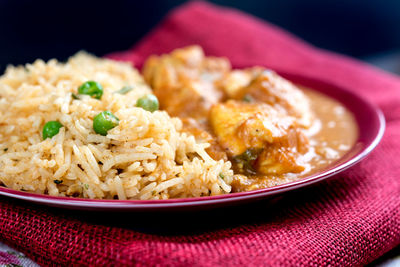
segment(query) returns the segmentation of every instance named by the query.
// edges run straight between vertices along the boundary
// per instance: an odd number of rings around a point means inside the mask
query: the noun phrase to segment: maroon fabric
[[[329,265],[354,266],[368,263],[400,244],[400,161],[398,157],[400,150],[400,79],[352,59],[317,49],[273,26],[234,10],[216,7],[202,2],[193,2],[172,12],[165,21],[130,51],[115,53],[108,57],[120,60],[132,60],[140,65],[147,56],[154,53],[167,52],[175,48],[191,44],[201,44],[207,54],[228,57],[235,67],[259,65],[322,79],[358,92],[378,104],[384,112],[387,120],[387,129],[381,144],[366,160],[340,176],[294,194],[291,200],[272,208],[257,204],[250,222],[242,218],[239,224],[227,227],[220,224],[211,231],[195,234],[176,234],[160,235],[144,233],[127,226],[141,220],[133,215],[126,224],[117,226],[88,218],[87,214],[49,210],[4,198],[0,198],[0,240],[20,250],[43,265],[127,265],[214,266],[218,265],[237,266],[270,266],[295,265],[314,266]],[[154,217],[159,223],[159,227],[174,220],[173,215],[161,214]],[[242,217],[243,209],[238,209],[238,218]],[[214,216],[206,218],[213,223]],[[180,219],[187,220],[181,213]]]

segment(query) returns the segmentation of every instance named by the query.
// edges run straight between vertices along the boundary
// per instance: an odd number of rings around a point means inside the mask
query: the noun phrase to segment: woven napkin
[[[6,198],[0,198],[0,240],[25,254],[42,265],[126,266],[130,265],[163,266],[320,266],[327,265],[354,266],[367,264],[400,244],[400,118],[400,79],[394,76],[352,59],[315,48],[275,26],[237,11],[201,2],[191,2],[171,12],[161,24],[129,51],[113,53],[107,57],[119,60],[132,61],[139,67],[150,54],[168,52],[175,48],[193,44],[200,44],[209,55],[229,57],[234,67],[260,65],[283,71],[317,78],[357,92],[380,106],[386,116],[387,124],[386,132],[380,145],[367,159],[344,173],[311,187],[294,192],[273,203],[266,201],[250,204],[244,207],[223,208],[216,211],[206,211],[194,213],[134,213],[122,215],[85,213],[48,208]]]

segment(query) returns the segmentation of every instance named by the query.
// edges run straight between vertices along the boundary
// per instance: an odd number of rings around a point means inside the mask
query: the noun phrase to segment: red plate
[[[367,156],[377,145],[380,141],[383,135],[385,127],[385,120],[381,111],[374,105],[355,93],[328,83],[305,77],[291,74],[280,74],[295,83],[307,87],[331,97],[337,100],[346,106],[355,115],[359,130],[359,136],[355,144],[350,151],[337,161],[318,173],[312,175],[293,182],[273,187],[246,192],[235,193],[217,196],[179,199],[161,200],[97,200],[66,197],[58,197],[24,192],[6,188],[0,186],[0,195],[11,197],[45,205],[73,209],[112,211],[142,211],[165,210],[207,208],[242,203],[265,198],[302,187],[311,185],[341,172],[357,163]]]

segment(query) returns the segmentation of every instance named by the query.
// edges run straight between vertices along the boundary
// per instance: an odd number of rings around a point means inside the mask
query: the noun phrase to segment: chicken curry
[[[167,111],[170,115],[182,118],[183,130],[193,135],[197,140],[211,143],[206,152],[215,160],[230,160],[235,172],[235,178],[232,184],[234,192],[253,190],[289,182],[311,174],[322,169],[344,155],[353,145],[358,135],[358,130],[353,116],[345,107],[335,100],[314,91],[299,87],[270,70],[260,67],[237,70],[232,70],[230,63],[226,58],[206,57],[200,47],[193,46],[173,51],[171,54],[150,57],[144,65],[143,73],[146,81],[153,89],[160,102],[160,108]]]

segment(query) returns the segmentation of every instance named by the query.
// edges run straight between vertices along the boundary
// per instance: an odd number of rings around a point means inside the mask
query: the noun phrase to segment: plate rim
[[[128,210],[132,211],[137,210],[152,210],[181,208],[206,206],[213,205],[259,199],[293,190],[319,182],[335,175],[351,167],[359,162],[372,152],[381,141],[385,131],[386,125],[384,114],[378,106],[367,99],[363,95],[353,91],[345,87],[304,75],[287,72],[283,72],[277,71],[278,74],[299,85],[306,81],[317,85],[306,88],[327,95],[317,87],[329,87],[343,92],[355,98],[373,112],[378,122],[378,127],[373,139],[364,147],[349,159],[333,168],[329,168],[325,171],[302,178],[298,180],[271,187],[244,192],[231,193],[222,195],[202,197],[159,200],[123,200],[91,199],[55,196],[20,191],[2,186],[0,186],[0,195],[50,206],[54,206],[72,209],[97,210]],[[347,107],[343,102],[332,96],[328,95]],[[357,126],[360,130],[360,124],[357,120]],[[350,110],[356,118],[357,114]],[[353,146],[348,153],[352,151],[355,146]],[[338,160],[345,158],[346,154]],[[295,82],[300,79],[303,82]],[[359,134],[357,141],[361,138]]]

